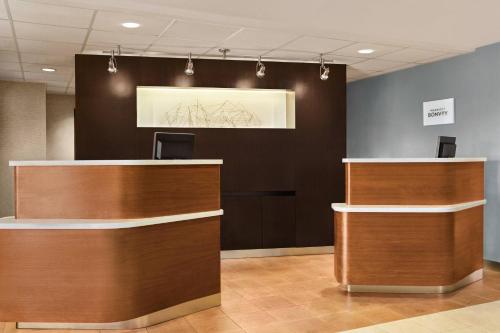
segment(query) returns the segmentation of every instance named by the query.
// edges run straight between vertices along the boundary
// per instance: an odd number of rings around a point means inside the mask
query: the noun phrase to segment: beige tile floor
[[[207,310],[145,329],[137,330],[133,333],[176,333],[187,332],[191,333],[220,332],[276,333],[287,332],[336,332],[379,324],[449,310],[500,300],[500,272],[487,269],[484,279],[455,292],[443,295],[350,294],[339,291],[333,272],[333,255],[315,255],[311,256],[298,256],[242,259],[228,259],[222,261],[222,306]],[[51,331],[16,330],[13,323],[0,324],[0,333],[52,333]],[[100,333],[96,331],[72,331],[67,330],[54,333]],[[471,328],[467,324],[456,321],[461,330]],[[392,332],[410,332],[403,327],[399,331],[397,327]],[[432,325],[432,317],[424,320],[426,324]]]
[[[429,333],[444,332],[451,333],[500,332],[500,301],[486,303],[422,316],[418,316],[413,318],[400,320],[382,324],[346,331],[350,333],[375,333],[410,332]]]

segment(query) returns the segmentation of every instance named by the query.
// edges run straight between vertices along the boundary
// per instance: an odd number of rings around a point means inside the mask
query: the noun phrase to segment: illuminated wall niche
[[[250,89],[228,88],[190,88],[168,87],[155,87],[137,86],[137,127],[161,127],[216,128],[295,128],[295,92],[282,89]]]

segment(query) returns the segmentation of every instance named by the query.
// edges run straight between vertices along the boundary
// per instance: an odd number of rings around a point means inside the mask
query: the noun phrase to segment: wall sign
[[[425,102],[423,104],[423,125],[426,126],[432,125],[453,124],[455,120],[454,115],[454,98],[445,99]]]

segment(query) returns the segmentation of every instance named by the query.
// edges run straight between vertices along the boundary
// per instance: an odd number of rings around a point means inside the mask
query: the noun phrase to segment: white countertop
[[[348,205],[344,203],[333,203],[331,206],[334,211],[342,212],[373,213],[448,213],[455,212],[475,207],[485,205],[487,200],[478,200],[480,201],[475,201],[451,205]]]
[[[484,162],[488,159],[484,157],[478,157],[476,158],[346,158],[342,159],[342,163],[440,163],[447,162],[451,163],[466,162]]]
[[[118,229],[142,227],[175,222],[219,216],[223,215],[223,210],[217,210],[213,211],[201,212],[149,218],[135,219],[16,219],[13,217],[8,217],[0,218],[0,229],[35,229],[39,230],[56,229],[65,230],[76,229],[85,230],[108,229]]]
[[[9,166],[125,166],[164,165],[220,165],[224,163],[221,159],[205,160],[183,159],[177,160],[51,160],[29,161],[9,161]]]

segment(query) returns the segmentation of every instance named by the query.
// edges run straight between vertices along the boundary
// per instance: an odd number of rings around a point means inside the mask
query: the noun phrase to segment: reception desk
[[[483,207],[486,202],[484,196],[484,158],[451,158],[447,159],[344,159],[346,174],[346,203],[333,203],[335,230],[335,275],[342,288],[350,292],[441,293],[451,291],[482,278],[483,270]]]
[[[130,329],[148,326],[220,304],[220,179],[220,160],[153,161],[132,160],[128,161],[27,161],[11,162],[15,175],[15,216],[0,219],[0,322],[17,321],[20,328],[55,328]]]

